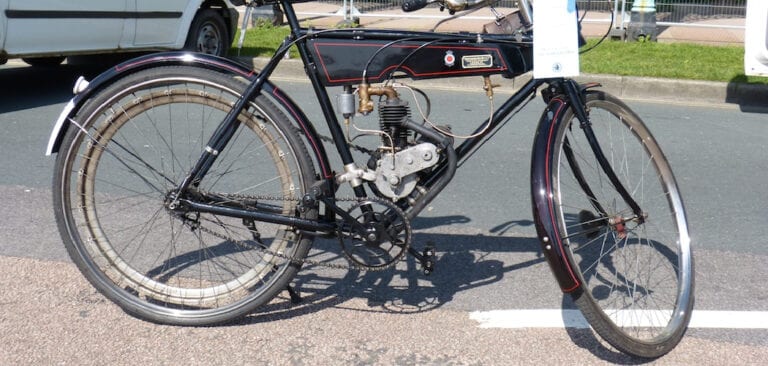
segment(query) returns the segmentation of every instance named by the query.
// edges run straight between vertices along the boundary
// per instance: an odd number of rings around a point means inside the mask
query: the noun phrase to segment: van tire
[[[64,61],[66,57],[64,56],[56,56],[52,57],[44,57],[26,58],[22,58],[23,61],[29,65],[35,67],[52,67],[60,65]]]
[[[190,27],[185,45],[185,50],[219,56],[226,56],[229,49],[229,42],[230,38],[226,23],[222,15],[214,9],[201,9],[195,17]]]

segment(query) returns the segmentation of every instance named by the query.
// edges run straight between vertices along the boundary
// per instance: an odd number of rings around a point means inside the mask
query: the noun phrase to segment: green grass
[[[271,57],[275,51],[281,44],[286,37],[290,34],[290,29],[286,26],[277,27],[269,25],[264,25],[254,28],[250,28],[246,31],[242,49],[241,48],[239,56],[267,57]],[[237,45],[239,41],[240,33],[239,29],[234,39],[230,55],[238,55]],[[291,57],[298,56],[294,48],[291,53]]]
[[[683,79],[734,82],[768,83],[768,78],[744,76],[744,48],[740,46],[712,46],[684,43],[630,42],[612,41],[606,41],[581,56],[581,72],[588,73]],[[595,44],[597,40],[590,40],[588,46]]]
[[[768,78],[745,76],[743,62],[744,48],[739,46],[711,46],[681,43],[631,42],[611,41],[607,40],[594,49],[581,55],[581,71],[585,73],[698,80],[768,84]],[[247,30],[243,48],[239,56],[270,57],[289,33],[287,26],[277,27],[267,25]],[[590,40],[587,47],[595,44],[598,40]],[[231,54],[237,55],[237,51],[234,47]],[[291,56],[296,57],[297,53],[293,49]],[[235,47],[239,38],[239,34],[235,39]]]

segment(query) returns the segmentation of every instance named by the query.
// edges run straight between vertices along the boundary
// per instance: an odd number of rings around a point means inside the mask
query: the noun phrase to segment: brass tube
[[[366,115],[373,111],[374,105],[371,100],[371,96],[380,96],[385,95],[389,99],[398,99],[398,92],[392,86],[373,87],[365,83],[359,85],[358,92],[360,98],[358,112],[364,115]]]

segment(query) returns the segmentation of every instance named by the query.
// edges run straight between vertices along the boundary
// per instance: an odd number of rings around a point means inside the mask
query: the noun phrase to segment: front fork
[[[586,110],[586,90],[592,85],[582,88],[573,80],[566,80],[563,84],[567,98],[575,115],[578,119],[591,148],[601,168],[619,194],[632,210],[636,218],[642,223],[644,219],[643,213],[639,206],[621,182],[604,154],[600,145],[596,138]],[[584,179],[580,169],[576,165],[571,152],[568,158],[569,163],[573,162],[572,167],[573,167],[579,183],[585,190],[591,200],[596,206],[595,208],[606,218],[607,212],[602,208],[596,200],[591,190]],[[570,146],[568,145],[566,153],[570,152]]]

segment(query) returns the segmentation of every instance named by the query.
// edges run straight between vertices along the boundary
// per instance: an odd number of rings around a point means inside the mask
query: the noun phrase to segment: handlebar
[[[401,9],[405,12],[410,12],[418,10],[423,8],[430,2],[427,0],[404,0],[402,4]]]
[[[439,3],[442,9],[448,9],[451,14],[460,11],[467,10],[493,4],[497,0],[404,0],[401,7],[404,12],[412,12],[423,8],[427,5],[433,3]],[[524,25],[529,29],[532,25],[532,9],[530,5],[530,0],[518,0],[518,9]],[[258,6],[270,3],[278,2],[280,0],[231,0],[229,1],[238,4],[243,3],[249,6]],[[309,0],[295,0],[295,2],[303,2]]]
[[[421,9],[422,8],[431,3],[439,2],[441,6],[446,8],[452,12],[460,11],[478,7],[488,5],[494,1],[492,0],[404,0],[401,8],[405,12],[409,12]]]

